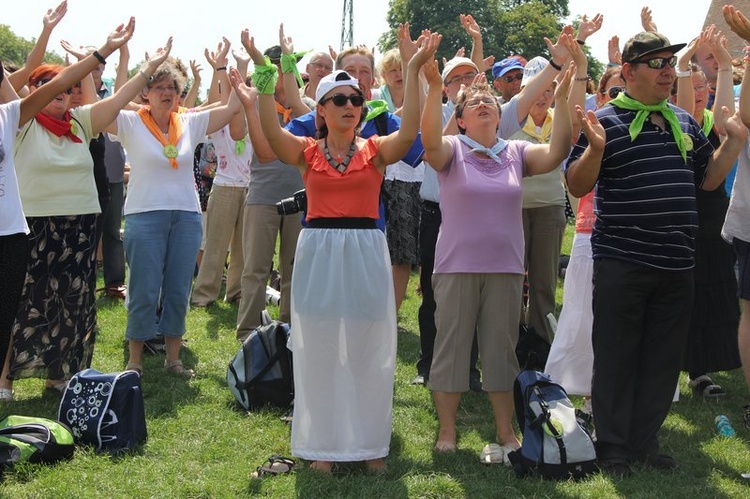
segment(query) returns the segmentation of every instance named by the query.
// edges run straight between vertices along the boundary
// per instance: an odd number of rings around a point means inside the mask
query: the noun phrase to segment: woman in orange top
[[[393,381],[396,351],[396,317],[390,258],[384,234],[376,228],[375,221],[378,217],[378,197],[385,167],[404,156],[416,137],[419,119],[417,77],[420,67],[435,54],[441,36],[434,34],[423,39],[419,50],[408,64],[403,117],[400,130],[386,137],[359,138],[357,131],[365,115],[364,98],[357,81],[344,71],[337,71],[323,78],[316,91],[319,140],[297,137],[282,129],[278,122],[273,97],[275,66],[266,71],[263,58],[258,50],[249,50],[257,68],[252,81],[259,85],[258,109],[263,130],[273,151],[281,160],[298,168],[303,176],[308,198],[307,226],[300,234],[294,261],[291,297],[292,342],[295,366],[295,405],[292,426],[292,455],[312,461],[311,468],[330,474],[333,461],[365,461],[369,471],[384,471],[391,435]],[[232,83],[245,108],[249,120],[258,119],[255,110],[255,91],[245,87],[238,73],[233,72]]]

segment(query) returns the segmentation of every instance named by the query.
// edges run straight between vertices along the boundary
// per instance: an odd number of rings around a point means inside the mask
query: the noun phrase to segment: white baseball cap
[[[546,68],[549,63],[548,60],[541,56],[537,56],[528,61],[523,70],[523,77],[521,83],[521,87],[523,87],[529,83],[534,77],[540,73]]]
[[[471,59],[464,57],[454,57],[446,63],[441,76],[444,83],[447,78],[452,71],[457,68],[461,66],[469,66],[478,72],[480,72],[476,65]]]
[[[315,95],[315,99],[318,104],[321,101],[327,93],[336,88],[344,86],[350,86],[359,90],[359,84],[358,80],[353,78],[344,70],[337,70],[322,78],[318,84]]]

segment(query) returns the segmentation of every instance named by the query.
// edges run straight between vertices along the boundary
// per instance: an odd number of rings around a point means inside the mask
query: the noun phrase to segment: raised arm
[[[676,105],[692,115],[694,110],[694,90],[692,80],[691,59],[699,47],[707,41],[706,35],[712,27],[709,27],[689,43],[687,47],[678,58],[677,69],[677,86]]]
[[[227,74],[228,55],[231,44],[224,36],[217,46],[217,51],[209,51],[208,47],[204,51],[204,55],[207,61],[212,68],[212,80],[209,91],[207,100],[209,104],[220,102],[226,102],[226,100],[222,101],[222,97],[220,89],[221,85],[229,85],[228,72]]]
[[[40,87],[22,100],[19,125],[23,125],[32,118],[59,94],[79,81],[93,70],[99,63],[96,54],[105,59],[124,43],[131,38],[135,27],[135,20],[131,17],[127,25],[119,25],[109,36],[106,43],[97,51],[87,56],[82,60],[65,68],[54,78],[48,83]],[[94,133],[98,133],[101,129],[97,129]]]
[[[722,10],[724,18],[731,30],[744,40],[746,44],[750,44],[750,20],[741,12],[731,5],[725,5]],[[746,71],[742,81],[740,93],[740,107],[739,112],[743,122],[746,127],[750,127],[750,78]]]
[[[588,81],[588,75],[587,71],[588,65],[588,61],[581,45],[574,41],[567,39],[566,43],[573,61],[574,76],[570,86],[570,93],[568,97],[568,115],[572,117],[575,113],[575,106],[585,107],[586,92],[586,88]],[[576,119],[571,124],[571,143],[575,144],[580,133],[581,127],[580,122]]]
[[[96,134],[103,130],[116,135],[117,131],[117,125],[115,119],[120,111],[135,98],[138,93],[142,91],[144,87],[160,65],[167,59],[172,47],[172,38],[170,37],[164,47],[157,49],[147,60],[136,74],[115,94],[94,104],[91,109],[91,118],[92,130]]]
[[[116,75],[114,85],[114,92],[118,91],[128,82],[128,70],[130,57],[129,52],[128,44],[126,41],[118,50],[119,55],[118,59],[118,63],[116,67]]]
[[[657,26],[653,20],[652,16],[652,12],[650,8],[646,6],[644,6],[641,11],[641,23],[644,31],[651,32],[658,32]]]
[[[555,111],[553,116],[552,131],[549,144],[535,144],[527,147],[525,159],[526,170],[527,174],[532,175],[546,173],[557,168],[568,155],[570,151],[571,119],[568,104],[568,97],[572,80],[576,70],[574,66],[568,68],[555,90]]]
[[[472,40],[472,44],[470,58],[475,63],[478,68],[484,68],[483,41],[480,27],[471,14],[463,15],[465,14],[460,14],[460,21],[465,30]]]
[[[298,117],[308,113],[312,110],[302,101],[299,90],[299,83],[301,80],[297,66],[297,59],[294,50],[293,41],[291,37],[285,36],[283,22],[279,27],[279,43],[282,53],[281,58],[282,82],[284,87],[286,103],[292,110],[293,117]]]
[[[52,31],[63,18],[67,11],[67,0],[63,0],[55,9],[48,9],[43,19],[43,29],[34,46],[27,56],[24,66],[12,74],[8,78],[13,87],[17,92],[27,83],[30,73],[42,63]],[[15,8],[23,8],[20,5]]]
[[[83,105],[92,104],[98,100],[98,96],[93,78],[90,72],[89,75],[86,76],[80,81],[81,85],[81,104]],[[83,47],[75,48],[68,42],[62,39],[61,44],[62,48],[69,54],[76,58],[77,62],[83,60],[88,54],[88,50]]]
[[[713,54],[718,63],[718,68],[717,83],[713,109],[720,110],[726,107],[729,111],[728,116],[735,115],[734,85],[732,71],[732,59],[727,49],[727,39],[720,31],[713,36],[709,42]],[[726,124],[724,120],[725,116],[723,112],[714,113],[716,131],[720,135],[726,135]]]
[[[194,108],[196,105],[201,83],[201,73],[202,69],[199,63],[195,60],[190,60],[190,67],[193,78],[193,82],[184,101],[184,106],[188,108]]]
[[[518,99],[517,110],[517,121],[520,123],[525,119],[533,105],[548,87],[560,71],[555,65],[559,68],[564,66],[568,61],[570,57],[565,40],[573,38],[573,27],[568,25],[563,28],[555,44],[545,37],[544,40],[547,45],[550,56],[550,63],[535,77],[523,88],[516,98]]]
[[[443,85],[442,78],[438,70],[437,60],[426,62],[423,72],[428,84],[428,89],[421,120],[421,134],[422,143],[425,149],[425,158],[431,167],[437,171],[443,170],[452,157],[453,151],[449,140],[443,136],[442,123],[442,89]]]
[[[417,136],[419,129],[420,115],[418,89],[417,81],[419,71],[428,60],[432,61],[443,36],[433,33],[428,36],[421,38],[421,43],[418,51],[411,59],[408,64],[408,71],[405,76],[404,103],[402,110],[402,119],[400,128],[397,132],[378,138],[379,144],[378,154],[375,160],[375,166],[382,170],[388,165],[400,160],[409,150]]]
[[[584,112],[583,108],[579,106],[575,108],[577,116],[581,123],[582,130],[587,140],[588,144],[580,157],[568,166],[565,177],[569,193],[579,199],[592,190],[598,179],[606,141],[606,132],[593,111]]]
[[[577,42],[582,46],[583,46],[589,37],[600,30],[603,22],[603,14],[596,13],[590,21],[586,15],[582,17],[576,37]]]
[[[247,29],[241,33],[242,44],[255,63],[255,71],[253,75],[253,82],[259,94],[258,99],[258,112],[263,133],[271,149],[276,157],[285,163],[293,165],[303,170],[306,166],[304,160],[303,152],[306,145],[304,138],[300,138],[281,128],[278,119],[274,95],[276,84],[278,80],[278,71],[275,65],[266,60],[254,44],[254,40]],[[236,75],[232,82],[238,97],[244,89],[244,82],[234,82],[240,75]],[[247,105],[243,100],[243,105],[247,111]]]

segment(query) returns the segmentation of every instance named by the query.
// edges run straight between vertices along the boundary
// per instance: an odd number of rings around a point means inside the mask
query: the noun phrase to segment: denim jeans
[[[201,220],[200,213],[174,210],[159,210],[126,215],[124,239],[126,258],[130,270],[128,288],[128,319],[125,338],[143,342],[159,334],[169,337],[182,337],[185,332],[185,323],[192,280],[201,239]],[[160,301],[162,309],[158,312]]]

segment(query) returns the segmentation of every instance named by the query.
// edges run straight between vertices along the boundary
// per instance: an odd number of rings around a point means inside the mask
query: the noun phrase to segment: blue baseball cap
[[[524,67],[518,59],[513,57],[510,57],[495,63],[492,68],[492,73],[495,78],[500,78],[508,72],[516,69],[523,70]]]

